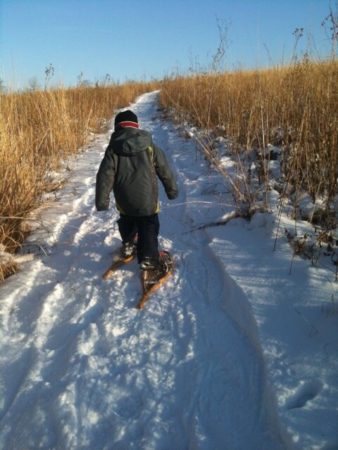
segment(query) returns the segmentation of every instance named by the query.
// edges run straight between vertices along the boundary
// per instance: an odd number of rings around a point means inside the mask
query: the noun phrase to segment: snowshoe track
[[[109,264],[112,252],[119,244],[115,210],[99,213],[94,210],[95,175],[108,139],[102,135],[80,156],[68,184],[60,194],[60,207],[44,212],[50,234],[37,233],[34,238],[48,246],[51,254],[30,264],[28,282],[24,271],[7,281],[6,292],[12,292],[4,307],[11,308],[9,322],[3,314],[1,366],[7,368],[1,373],[0,394],[5,399],[0,405],[0,448],[18,449],[53,448],[113,449],[246,449],[249,441],[251,450],[285,448],[265,375],[265,370],[254,321],[244,294],[226,274],[208,245],[208,234],[204,231],[190,232],[196,213],[193,204],[187,206],[190,191],[197,188],[199,174],[206,162],[197,159],[193,144],[179,139],[174,131],[156,118],[156,92],[141,97],[134,107],[143,127],[153,132],[154,141],[166,150],[178,174],[181,193],[176,205],[163,198],[163,211],[160,216],[162,245],[173,253],[176,260],[175,274],[150,299],[141,313],[134,308],[141,290],[136,262],[124,267],[109,281],[102,281],[100,277]],[[13,382],[8,378],[15,372]]]

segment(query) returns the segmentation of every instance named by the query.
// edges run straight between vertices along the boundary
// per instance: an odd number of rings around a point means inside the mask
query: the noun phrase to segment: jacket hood
[[[114,153],[120,155],[131,156],[136,154],[145,150],[152,145],[152,140],[151,135],[147,131],[133,128],[122,128],[114,133],[112,136],[111,143],[114,149]]]

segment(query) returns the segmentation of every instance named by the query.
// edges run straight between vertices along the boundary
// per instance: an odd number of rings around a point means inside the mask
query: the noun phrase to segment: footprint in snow
[[[287,400],[286,404],[286,408],[289,410],[303,407],[310,401],[317,397],[322,388],[322,383],[316,379],[311,381],[303,382],[296,392],[292,397]]]

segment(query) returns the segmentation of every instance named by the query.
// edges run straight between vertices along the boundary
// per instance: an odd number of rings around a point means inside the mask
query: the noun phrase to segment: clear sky
[[[161,78],[177,71],[182,73],[191,68],[208,68],[217,49],[219,41],[218,22],[227,24],[227,51],[223,62],[226,69],[263,67],[290,62],[295,40],[293,33],[296,28],[304,27],[304,36],[300,39],[299,51],[309,43],[315,57],[324,57],[330,53],[330,38],[321,24],[331,8],[337,12],[337,0],[118,0],[0,0],[0,77],[6,85],[16,88],[28,86],[29,80],[36,77],[43,86],[46,66],[53,64],[54,74],[51,84],[75,85],[80,74],[92,82],[101,81],[107,73],[116,81],[122,82],[128,79],[142,79]]]

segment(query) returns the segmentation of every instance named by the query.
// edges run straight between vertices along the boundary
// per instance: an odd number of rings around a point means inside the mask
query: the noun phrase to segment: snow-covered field
[[[140,96],[132,107],[138,116],[142,127],[152,132],[155,142],[164,149],[178,177],[180,196],[176,201],[168,202],[162,190],[161,245],[175,254],[176,270],[168,284],[152,296],[142,312],[135,308],[140,291],[137,263],[133,263],[120,270],[112,280],[102,281],[101,276],[120,244],[113,201],[111,211],[97,213],[94,208],[95,176],[111,133],[97,136],[83,153],[72,161],[69,182],[56,195],[56,201],[47,203],[38,213],[40,225],[27,241],[24,250],[36,253],[34,260],[23,264],[22,271],[0,286],[0,448],[20,450],[46,449],[243,450],[311,449],[338,450],[338,315],[336,287],[332,270],[325,266],[313,266],[306,260],[294,258],[285,237],[278,239],[277,250],[273,252],[277,220],[274,214],[256,214],[250,223],[237,218],[222,227],[207,226],[219,220],[234,209],[227,181],[208,166],[192,140],[184,139],[172,123],[161,120],[157,107],[157,92]],[[283,226],[293,226],[283,217]]]

